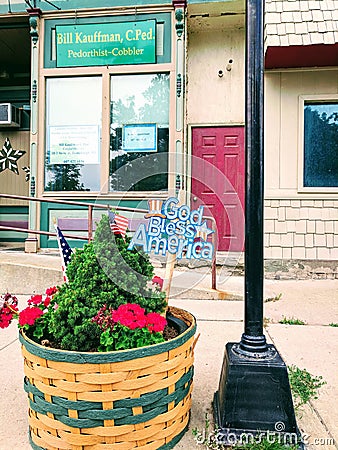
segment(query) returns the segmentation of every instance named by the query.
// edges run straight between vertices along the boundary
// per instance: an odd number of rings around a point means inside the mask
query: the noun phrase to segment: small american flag
[[[66,274],[66,268],[71,259],[72,252],[71,248],[62,233],[59,227],[55,224],[55,228],[57,237],[58,245],[61,257],[62,262],[62,266],[63,278],[65,282],[68,282],[68,278]]]
[[[207,241],[207,235],[208,237],[207,233],[199,230],[198,229],[195,236],[195,240],[198,240]]]
[[[122,235],[123,239],[125,237],[127,228],[128,228],[128,218],[125,217],[114,213],[112,211],[108,211],[110,227],[113,233]]]

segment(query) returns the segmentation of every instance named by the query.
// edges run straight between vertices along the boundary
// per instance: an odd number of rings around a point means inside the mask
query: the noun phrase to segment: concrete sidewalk
[[[329,325],[338,323],[338,280],[320,280],[290,281],[266,280],[264,295],[264,315],[268,326],[265,331],[268,341],[274,343],[288,366],[294,364],[301,369],[305,368],[314,376],[322,375],[327,384],[320,389],[319,397],[311,402],[311,406],[304,409],[298,423],[300,429],[308,435],[309,449],[331,449],[338,448],[338,426],[337,393],[338,395],[337,361],[338,328]],[[224,274],[218,280],[219,290],[215,292],[210,289],[210,272],[204,268],[192,270],[177,268],[174,273],[171,304],[187,310],[196,316],[200,335],[195,351],[195,369],[192,416],[189,430],[175,449],[179,450],[192,450],[205,447],[195,442],[192,431],[195,427],[202,432],[205,428],[205,415],[212,419],[211,401],[218,386],[225,342],[239,341],[243,330],[243,294],[244,278]],[[0,385],[0,450],[28,450],[27,400],[23,388],[23,375],[22,360],[17,335],[17,327],[13,324],[7,330],[0,330],[0,347],[1,355],[0,376],[2,381]],[[45,281],[44,288],[50,284],[42,274],[37,284],[37,278],[23,276],[21,267],[21,277],[15,276],[20,294],[22,284],[26,283],[31,290],[37,292],[38,283]],[[277,323],[283,317],[304,320],[306,325],[284,325]],[[20,300],[24,307],[27,296],[21,295]],[[163,269],[157,267],[156,274],[163,275]],[[55,265],[56,277],[59,271]],[[229,300],[219,300],[220,296]]]

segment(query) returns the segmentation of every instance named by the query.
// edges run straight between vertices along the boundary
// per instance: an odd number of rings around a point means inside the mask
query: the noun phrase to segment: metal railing
[[[112,205],[105,204],[81,202],[62,200],[50,199],[34,197],[21,196],[6,194],[0,194],[0,198],[7,198],[19,200],[24,200],[36,202],[47,203],[64,204],[62,205],[78,206],[84,208],[88,208],[88,237],[84,236],[80,237],[75,235],[68,235],[64,234],[65,237],[76,239],[92,241],[93,237],[93,212],[94,208],[103,209],[108,210]],[[9,227],[0,226],[0,230],[5,229],[9,231],[23,231],[34,234],[41,234],[50,236],[54,236],[56,234],[45,231],[34,230],[21,228]],[[119,206],[114,206],[114,209],[122,211],[131,212],[147,213],[149,211],[145,209],[132,208]]]
[[[107,210],[112,207],[118,211],[142,213],[148,213],[147,209],[125,207],[123,206],[113,206],[108,204],[92,203],[42,198],[34,197],[22,196],[7,194],[0,194],[0,198],[6,198],[16,200],[23,200],[44,203],[53,203],[63,205],[78,206],[84,208],[88,208],[88,213],[87,217],[88,223],[88,236],[81,236],[71,235],[63,233],[64,237],[74,239],[91,241],[93,238],[93,212],[94,208]],[[212,244],[214,249],[211,267],[211,287],[216,290],[216,256],[217,234],[217,228],[215,219],[211,216],[203,216],[203,219],[210,220],[212,224],[211,230],[213,230],[212,239]],[[34,230],[27,228],[9,227],[0,225],[0,231],[26,232],[32,234],[55,236],[55,233],[38,230]]]
[[[212,289],[216,290],[216,258],[217,238],[217,226],[215,218],[212,216],[203,216],[205,219],[210,220],[212,224],[212,228],[213,232],[212,236],[213,254],[211,266],[212,271],[211,273],[212,277],[211,284]]]

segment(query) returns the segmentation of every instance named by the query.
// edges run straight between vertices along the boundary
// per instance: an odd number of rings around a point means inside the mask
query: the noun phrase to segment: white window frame
[[[44,184],[44,176],[39,181],[39,191],[43,197],[47,197],[68,198],[70,194],[75,198],[97,198],[103,195],[107,198],[116,199],[131,200],[157,197],[160,198],[167,198],[170,191],[171,193],[175,186],[174,171],[174,163],[175,151],[173,146],[175,141],[175,113],[176,115],[175,69],[173,63],[166,63],[162,64],[146,64],[138,66],[103,66],[95,67],[63,68],[42,69],[43,82],[40,95],[45,98],[47,79],[52,78],[79,77],[98,76],[102,77],[102,121],[101,125],[100,178],[100,191],[46,191]],[[169,89],[169,140],[168,163],[168,189],[165,191],[141,191],[137,192],[133,191],[109,191],[109,143],[110,111],[110,86],[112,75],[154,74],[152,73],[168,73],[170,78]],[[39,136],[39,141],[41,148],[45,149],[46,141],[45,135],[46,125],[45,116],[47,109],[46,101],[40,103],[40,129],[44,130]],[[44,157],[40,156],[39,167],[43,167],[43,174],[45,169],[45,161]]]
[[[327,194],[338,193],[338,187],[304,187],[304,104],[309,101],[323,102],[338,101],[338,94],[324,94],[320,95],[299,95],[298,116],[298,183],[298,193],[314,193],[321,194],[325,193]]]
[[[167,156],[168,154],[168,174],[167,189],[159,191],[112,191],[109,187],[111,176],[108,171],[108,178],[100,192],[102,194],[108,195],[111,197],[116,197],[125,199],[130,198],[134,199],[137,198],[154,198],[155,195],[158,198],[167,198],[174,185],[175,181],[171,165],[173,156],[172,143],[174,128],[174,122],[172,119],[172,114],[171,105],[175,103],[171,100],[175,93],[174,89],[175,85],[172,71],[168,70],[159,71],[158,66],[154,66],[153,70],[128,72],[110,72],[109,75],[109,95],[108,93],[109,108],[112,100],[111,96],[112,92],[111,88],[114,76],[137,75],[155,75],[159,73],[165,73],[169,75],[169,105],[168,115],[169,139]],[[110,155],[109,148],[108,149],[108,167],[110,163],[109,159]],[[110,138],[110,133],[108,136],[108,145]],[[109,121],[109,130],[110,128],[110,119]]]

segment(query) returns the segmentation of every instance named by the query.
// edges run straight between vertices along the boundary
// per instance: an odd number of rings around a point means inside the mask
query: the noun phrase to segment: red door
[[[218,238],[218,251],[242,252],[244,248],[244,194],[245,188],[244,127],[237,126],[235,127],[200,127],[192,129],[192,209],[197,209],[199,205],[204,205],[204,215],[211,215],[216,219]]]

